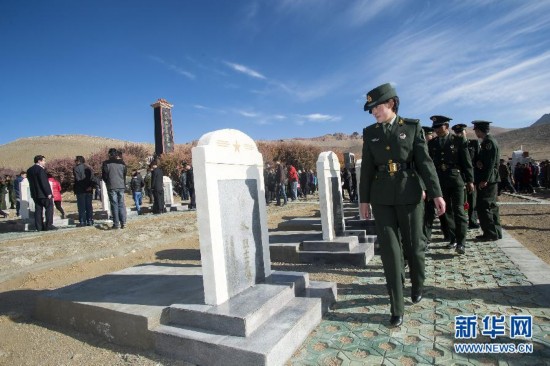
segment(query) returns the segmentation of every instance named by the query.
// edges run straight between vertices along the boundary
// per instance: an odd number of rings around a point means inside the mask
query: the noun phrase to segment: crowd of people
[[[273,164],[267,163],[264,169],[264,180],[266,204],[269,205],[275,201],[277,206],[283,206],[287,204],[289,199],[294,202],[299,198],[306,200],[308,195],[313,195],[317,190],[317,178],[316,174],[312,169],[308,170],[302,167],[297,170],[295,166],[297,162],[286,164],[281,160],[274,160]]]
[[[300,165],[297,161],[287,164],[284,161],[275,159],[272,163],[266,163],[264,170],[264,180],[266,204],[269,205],[274,202],[278,206],[283,206],[287,204],[288,200],[293,201],[300,199],[307,200],[309,196],[314,195],[318,190],[317,172],[312,169],[307,169]],[[357,202],[357,183],[355,167],[348,168],[343,166],[340,171],[340,175],[342,187],[342,198],[351,202]],[[301,166],[297,171],[296,166]]]
[[[92,201],[96,199],[101,199],[101,187],[104,182],[110,206],[109,216],[113,222],[112,229],[124,229],[127,221],[125,194],[127,190],[131,191],[136,210],[139,216],[142,212],[143,198],[143,190],[152,207],[152,214],[166,213],[164,193],[164,173],[158,165],[158,160],[153,160],[149,165],[144,178],[139,170],[133,170],[128,183],[127,179],[128,173],[122,151],[111,147],[108,152],[108,159],[103,162],[100,172],[94,172],[93,168],[87,164],[84,156],[76,156],[74,161],[72,187],[76,199],[78,214],[78,222],[77,227],[90,226],[94,225],[94,211]],[[7,209],[16,209],[16,217],[20,218],[21,194],[20,189],[22,180],[28,179],[31,197],[35,205],[34,216],[35,230],[40,231],[56,230],[53,221],[54,207],[58,210],[62,219],[66,219],[66,213],[62,204],[62,184],[46,169],[46,157],[42,155],[35,155],[34,164],[26,171],[22,171],[12,180],[11,175],[0,177],[0,215],[4,218],[8,217]],[[195,192],[192,166],[184,160],[181,165],[181,195],[183,200],[189,200],[188,209],[196,210]],[[10,206],[6,207],[6,197]]]

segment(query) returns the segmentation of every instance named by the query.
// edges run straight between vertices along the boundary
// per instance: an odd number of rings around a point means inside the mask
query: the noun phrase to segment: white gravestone
[[[110,214],[110,203],[108,194],[105,182],[102,179],[101,184],[101,199],[102,211],[103,211],[107,212],[108,217]]]
[[[202,136],[196,147],[192,149],[199,232],[205,303],[209,305],[218,305],[258,283],[263,282],[271,273],[263,175],[263,164],[262,157],[252,139],[240,131],[228,129],[208,133]]]
[[[20,202],[20,214],[22,219],[28,219],[32,216],[31,212],[34,212],[35,206],[33,199],[31,197],[29,182],[27,178],[26,178],[21,181],[20,186],[21,201]]]
[[[320,153],[316,166],[318,175],[318,184],[323,240],[334,240],[336,236],[342,235],[345,228],[343,210],[342,191],[340,175],[340,165],[337,157],[335,153],[329,151]]]
[[[167,176],[163,176],[164,199],[165,206],[170,207],[174,205],[173,189],[172,180]]]

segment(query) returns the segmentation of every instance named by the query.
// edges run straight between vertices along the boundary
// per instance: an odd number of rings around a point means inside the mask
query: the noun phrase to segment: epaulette
[[[405,122],[403,123],[412,124],[417,124],[421,121],[419,119],[403,118],[400,119],[403,121]]]

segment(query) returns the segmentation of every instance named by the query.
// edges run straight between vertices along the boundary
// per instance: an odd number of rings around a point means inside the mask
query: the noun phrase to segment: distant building
[[[174,146],[173,127],[171,111],[172,105],[165,100],[161,98],[151,105],[154,109],[155,139],[155,155],[159,156],[165,153],[169,153],[174,151]]]

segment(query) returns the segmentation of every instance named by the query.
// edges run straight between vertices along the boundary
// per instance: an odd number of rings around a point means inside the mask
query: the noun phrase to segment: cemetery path
[[[183,363],[161,357],[151,352],[142,352],[108,343],[95,337],[61,329],[36,321],[31,317],[35,297],[43,291],[61,287],[129,267],[145,263],[173,263],[200,264],[200,255],[195,212],[177,212],[159,216],[145,215],[132,219],[124,230],[108,230],[104,227],[67,229],[44,233],[22,233],[0,234],[0,365],[160,365],[185,365]],[[550,227],[550,205],[502,205],[501,212],[503,227],[514,237],[545,261],[550,264],[550,252],[548,248],[548,231]],[[310,272],[311,279],[337,282],[340,289],[357,285],[364,276],[363,272],[353,268],[335,268],[310,265],[302,269]],[[306,217],[315,215],[319,204],[291,203],[283,207],[268,207],[268,226],[273,230],[281,221],[294,217]],[[520,198],[502,196],[500,201],[515,202],[525,202]],[[69,198],[64,206],[69,213],[77,211]],[[548,199],[549,192],[543,192],[538,198]],[[273,264],[278,268],[282,268],[281,264]]]

